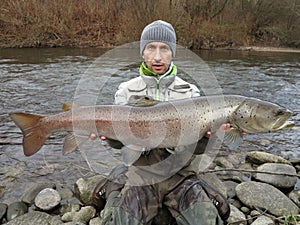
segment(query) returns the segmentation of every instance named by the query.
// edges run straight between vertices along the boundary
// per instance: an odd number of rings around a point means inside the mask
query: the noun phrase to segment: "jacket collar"
[[[156,74],[152,72],[149,68],[147,68],[144,62],[143,62],[140,67],[140,75],[145,83],[150,87],[153,88],[158,86],[156,85],[158,85],[163,88],[165,88],[169,86],[175,79],[177,72],[177,68],[172,61],[168,70],[165,74],[161,75]]]

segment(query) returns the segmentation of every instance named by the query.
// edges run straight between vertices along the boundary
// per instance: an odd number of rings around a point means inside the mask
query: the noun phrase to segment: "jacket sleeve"
[[[124,88],[120,85],[119,88],[115,94],[114,103],[114,104],[119,105],[123,105],[127,104],[128,100],[127,102],[127,98],[126,89]]]

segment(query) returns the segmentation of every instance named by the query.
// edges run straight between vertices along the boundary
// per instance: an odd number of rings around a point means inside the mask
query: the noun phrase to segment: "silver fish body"
[[[131,146],[138,146],[142,148],[166,148],[192,144],[201,139],[208,130],[216,130],[221,124],[229,122],[236,130],[243,131],[250,133],[261,133],[277,131],[290,127],[294,124],[288,120],[294,114],[289,110],[276,104],[254,98],[250,98],[236,95],[221,95],[219,96],[209,96],[166,102],[162,102],[145,107],[141,107],[122,105],[103,105],[79,107],[74,107],[72,110],[54,115],[46,116],[22,113],[12,113],[10,116],[23,132],[23,146],[25,155],[31,155],[38,151],[51,134],[58,131],[64,131],[73,132],[75,135],[69,135],[66,139],[64,148],[64,152],[67,153],[74,151],[78,145],[88,139],[91,133],[97,133],[112,139],[121,141],[124,145]],[[82,141],[78,141],[78,137],[83,137]]]

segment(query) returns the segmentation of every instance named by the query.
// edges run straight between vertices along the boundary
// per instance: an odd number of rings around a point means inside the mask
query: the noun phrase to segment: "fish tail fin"
[[[48,139],[49,135],[46,135],[45,130],[41,128],[40,124],[39,123],[41,119],[45,117],[46,116],[36,114],[20,113],[11,113],[10,116],[15,123],[21,130],[23,134],[23,145],[24,153],[26,156],[30,156],[36,153],[42,146],[47,139]]]

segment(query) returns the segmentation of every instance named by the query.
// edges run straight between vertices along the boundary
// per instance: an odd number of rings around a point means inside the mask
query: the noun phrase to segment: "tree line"
[[[125,43],[139,40],[141,32],[145,25],[155,20],[160,19],[170,22],[175,28],[178,38],[178,44],[193,49],[203,49],[226,48],[251,45],[300,48],[300,0],[294,0],[171,0],[82,0],[1,0],[0,19],[0,47],[43,47],[66,46],[82,47],[90,46],[111,47]]]

